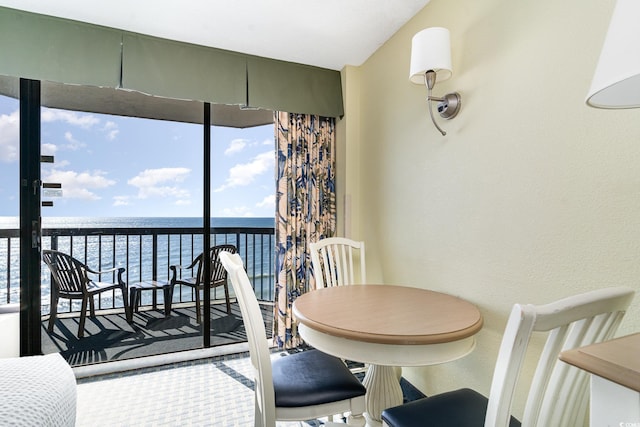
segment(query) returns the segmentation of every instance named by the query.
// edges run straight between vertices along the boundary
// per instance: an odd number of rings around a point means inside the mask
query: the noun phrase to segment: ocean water
[[[108,228],[115,227],[141,228],[164,227],[203,227],[203,220],[199,217],[42,217],[43,228]],[[245,227],[270,228],[274,227],[274,218],[266,217],[220,217],[216,218],[211,218],[211,227]],[[19,226],[19,217],[0,216],[0,229],[17,229]]]
[[[202,218],[184,217],[171,218],[159,217],[137,217],[133,218],[115,217],[104,218],[92,217],[43,217],[43,234],[49,229],[57,229],[59,235],[56,239],[43,235],[42,242],[43,250],[55,247],[62,252],[69,253],[94,269],[107,269],[113,267],[125,267],[125,281],[129,283],[152,279],[154,274],[158,280],[170,280],[170,265],[188,265],[203,249],[203,236],[197,232],[182,234],[174,234],[165,229],[178,228],[183,229],[203,227]],[[274,229],[274,218],[211,218],[211,228],[240,228],[241,232],[211,234],[211,244],[231,243],[235,245],[242,256],[258,297],[263,300],[273,300],[275,259],[274,258],[275,242],[272,234],[256,234],[252,229]],[[19,301],[19,238],[7,238],[9,231],[19,229],[19,219],[15,217],[0,217],[0,304]],[[65,229],[90,229],[95,228],[156,230],[155,241],[153,235],[129,235],[119,234],[102,236],[79,232],[74,235],[65,235]],[[50,274],[43,262],[41,272],[41,287],[42,313],[49,313],[50,287]],[[186,289],[174,295],[174,301],[192,300],[190,290]],[[102,306],[121,305],[118,292],[115,301],[101,301]],[[217,288],[212,291],[212,298],[223,298],[223,288]],[[69,310],[68,302],[62,300],[59,310]],[[154,253],[157,260],[157,270],[153,271]],[[112,279],[103,277],[104,282]]]

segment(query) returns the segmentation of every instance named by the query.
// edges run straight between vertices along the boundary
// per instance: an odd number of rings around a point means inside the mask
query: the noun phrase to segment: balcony
[[[87,317],[84,338],[77,338],[80,302],[61,299],[58,308],[58,318],[52,333],[46,331],[51,307],[50,276],[48,268],[42,262],[41,281],[42,348],[44,353],[59,352],[74,366],[203,348],[203,326],[197,323],[192,288],[176,286],[173,295],[172,312],[165,318],[162,293],[143,292],[140,310],[134,314],[132,324],[127,323],[122,299],[118,291],[96,298],[96,318]],[[124,280],[128,283],[150,280],[170,281],[170,265],[188,265],[203,249],[203,229],[196,227],[156,227],[149,228],[44,228],[42,246],[68,253],[93,268],[100,270],[116,267],[125,267]],[[274,228],[220,227],[212,228],[211,245],[227,243],[235,245],[244,262],[258,298],[261,302],[268,333],[273,317],[275,249]],[[222,287],[211,289],[211,346],[219,346],[246,341],[240,311],[230,286],[232,302],[230,314],[226,312],[224,291]],[[0,304],[19,302],[19,229],[0,229]],[[105,281],[114,280],[110,274],[99,279]]]

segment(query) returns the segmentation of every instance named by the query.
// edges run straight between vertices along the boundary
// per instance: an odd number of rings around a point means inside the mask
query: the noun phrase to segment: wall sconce
[[[618,0],[614,9],[613,13],[589,92],[585,101],[590,107],[615,109],[640,107],[640,56],[638,52],[640,45],[640,27],[637,22],[640,15],[640,2],[636,0]]]
[[[415,84],[425,84],[428,90],[427,102],[431,119],[438,130],[443,136],[447,133],[441,129],[434,119],[431,102],[438,102],[437,109],[442,118],[451,119],[457,115],[461,106],[461,98],[458,92],[449,93],[441,97],[432,96],[432,90],[436,82],[447,80],[452,74],[449,31],[445,28],[433,27],[421,31],[414,35],[412,42],[410,73],[409,80]]]

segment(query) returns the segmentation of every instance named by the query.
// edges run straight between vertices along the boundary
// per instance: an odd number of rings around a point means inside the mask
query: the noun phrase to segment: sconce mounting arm
[[[437,108],[440,116],[446,119],[453,119],[458,113],[461,106],[461,96],[456,92],[446,94],[444,97],[437,97],[432,95],[432,90],[436,81],[436,72],[432,70],[425,71],[425,84],[428,90],[428,95],[427,100],[430,117],[434,125],[443,136],[447,134],[436,122],[433,114],[431,102],[438,102]]]

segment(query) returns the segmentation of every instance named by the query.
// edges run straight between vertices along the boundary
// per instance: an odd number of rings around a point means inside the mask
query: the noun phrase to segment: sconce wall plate
[[[455,118],[460,110],[461,106],[461,98],[458,92],[454,92],[446,94],[443,98],[443,101],[440,101],[437,105],[437,110],[441,117],[448,120]]]

